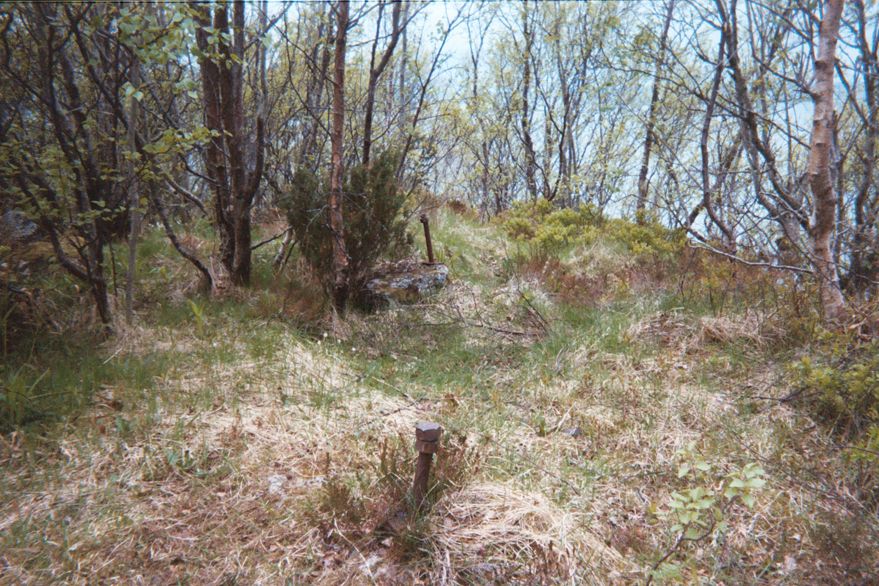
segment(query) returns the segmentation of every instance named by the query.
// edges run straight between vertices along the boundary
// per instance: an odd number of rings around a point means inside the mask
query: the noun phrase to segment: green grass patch
[[[97,336],[81,335],[76,340],[33,339],[28,353],[22,352],[12,356],[0,369],[0,432],[7,432],[23,426],[51,421],[88,406],[94,395],[105,387],[138,390],[152,388],[154,378],[165,372],[168,366],[166,357],[160,353],[124,354],[107,358],[100,348],[100,340]]]

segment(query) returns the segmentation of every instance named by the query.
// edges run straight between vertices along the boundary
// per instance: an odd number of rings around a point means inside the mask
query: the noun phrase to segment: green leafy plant
[[[684,459],[677,471],[678,478],[687,478],[698,483],[695,487],[678,491],[672,493],[668,511],[659,511],[660,517],[674,520],[670,530],[676,533],[682,533],[686,539],[696,540],[707,531],[713,530],[718,522],[722,523],[722,512],[715,506],[718,502],[716,490],[712,482],[713,466],[695,452],[696,441],[692,441],[684,448],[675,452]],[[718,528],[725,529],[725,523]]]
[[[739,471],[734,472],[727,475],[727,483],[723,493],[724,497],[731,500],[736,498],[740,498],[744,504],[750,508],[754,507],[756,500],[754,493],[766,484],[765,475],[765,471],[759,464],[753,463],[748,463]]]
[[[676,452],[683,460],[677,470],[678,478],[687,480],[696,486],[671,493],[668,509],[658,511],[655,505],[650,508],[659,518],[671,522],[670,531],[677,535],[674,545],[654,566],[649,575],[648,584],[655,578],[674,578],[680,576],[680,565],[669,560],[687,540],[694,542],[704,540],[716,531],[722,533],[728,530],[727,514],[734,500],[740,500],[749,508],[753,508],[756,502],[755,493],[766,484],[764,469],[758,463],[747,463],[742,468],[723,475],[716,474],[716,466],[695,450],[697,441],[692,441]]]
[[[196,303],[190,299],[187,299],[189,306],[196,321],[197,329],[197,334],[200,339],[204,337],[205,316],[204,313],[205,305]]]
[[[23,370],[27,367],[23,366],[14,371],[8,371],[0,391],[0,431],[7,429],[13,429],[21,425],[39,412],[38,397],[35,397],[35,392],[39,387],[41,381],[45,378],[49,371],[45,371],[32,381]]]

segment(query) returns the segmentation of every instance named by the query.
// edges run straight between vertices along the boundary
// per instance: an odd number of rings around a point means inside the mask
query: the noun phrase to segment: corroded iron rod
[[[426,244],[428,259],[428,263],[435,263],[435,261],[432,244],[429,225],[429,221],[426,215],[420,215],[420,221],[423,225],[424,229]]]
[[[421,508],[428,489],[428,483],[433,454],[439,450],[439,440],[442,433],[442,428],[439,424],[431,422],[421,422],[416,427],[416,439],[415,448],[419,452],[413,484],[412,493],[413,501],[417,509]]]

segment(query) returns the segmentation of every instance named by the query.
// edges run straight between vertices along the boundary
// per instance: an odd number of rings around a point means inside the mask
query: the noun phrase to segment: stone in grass
[[[363,293],[363,301],[365,305],[382,308],[416,302],[427,295],[435,292],[445,286],[448,277],[449,269],[444,263],[430,263],[413,260],[404,260],[394,263],[387,263],[377,266],[371,273],[366,282]]]
[[[284,493],[284,487],[288,480],[286,476],[282,475],[273,475],[268,478],[268,486],[267,493],[273,495],[278,495]]]
[[[26,244],[37,240],[39,235],[39,226],[21,211],[14,210],[4,213],[0,218],[0,244]]]

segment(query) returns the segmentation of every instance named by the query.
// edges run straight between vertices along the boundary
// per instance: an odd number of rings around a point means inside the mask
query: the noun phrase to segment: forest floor
[[[290,585],[487,584],[879,584],[876,462],[851,460],[839,438],[794,400],[803,391],[791,365],[808,353],[808,342],[792,342],[791,322],[780,319],[796,301],[796,286],[767,286],[765,275],[721,267],[722,279],[691,258],[663,264],[602,245],[574,248],[553,259],[510,242],[499,229],[441,209],[431,216],[438,254],[452,269],[449,286],[422,302],[372,313],[320,314],[312,321],[301,291],[266,268],[254,287],[215,300],[196,296],[187,285],[192,273],[156,235],[141,250],[151,268],[139,284],[135,322],[99,344],[60,340],[71,347],[6,372],[41,374],[58,389],[92,389],[84,403],[59,418],[39,421],[0,435],[0,584]],[[438,422],[444,429],[426,509],[416,512],[409,496],[415,464],[414,430],[421,421]],[[273,250],[258,249],[257,265],[267,266]]]

